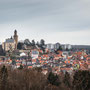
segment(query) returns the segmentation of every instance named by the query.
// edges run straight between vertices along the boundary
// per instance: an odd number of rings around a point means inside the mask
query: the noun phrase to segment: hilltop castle
[[[17,30],[14,31],[14,36],[12,37],[11,35],[11,38],[6,39],[6,40],[2,45],[3,50],[7,51],[11,50],[9,49],[16,50],[17,49],[18,39]]]

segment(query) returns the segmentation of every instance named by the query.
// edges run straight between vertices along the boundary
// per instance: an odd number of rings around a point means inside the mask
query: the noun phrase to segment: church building
[[[14,31],[14,36],[10,38],[6,39],[6,40],[2,45],[3,50],[7,51],[12,50],[12,51],[17,49],[18,39],[17,30]]]

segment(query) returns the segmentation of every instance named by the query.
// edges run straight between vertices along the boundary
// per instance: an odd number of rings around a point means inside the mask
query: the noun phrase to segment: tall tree
[[[39,48],[40,45],[38,41],[37,42],[36,44]]]
[[[73,86],[74,90],[90,90],[90,71],[76,71],[73,77]]]
[[[3,49],[1,44],[0,47],[0,56],[5,56],[6,54],[6,53]]]
[[[30,43],[29,39],[25,39],[24,42],[24,44],[29,45],[31,45],[31,41]]]
[[[59,86],[60,83],[59,78],[56,74],[55,76],[52,72],[50,72],[47,79],[48,79],[48,83],[53,84],[51,85]]]
[[[32,40],[32,46],[35,46],[35,40]]]
[[[71,87],[71,78],[68,72],[66,72],[64,76],[64,80],[63,81],[65,85],[65,86],[70,87]]]
[[[19,42],[17,46],[17,49],[21,50],[23,45],[25,45],[23,43]]]
[[[0,90],[6,90],[7,84],[8,72],[6,67],[4,66],[3,66],[0,71]]]
[[[45,44],[45,43],[44,39],[41,39],[40,44],[42,46],[46,45]]]

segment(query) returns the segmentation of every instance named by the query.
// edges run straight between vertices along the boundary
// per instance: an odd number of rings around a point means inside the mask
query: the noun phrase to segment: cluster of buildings
[[[17,53],[16,54],[15,58],[11,60],[9,57],[7,57],[4,59],[0,59],[0,64],[6,64],[10,65],[14,68],[18,68],[22,65],[23,67],[27,67],[32,69],[33,68],[39,67],[42,68],[42,73],[47,74],[47,73],[52,71],[54,73],[59,74],[63,72],[64,74],[67,70],[67,72],[71,73],[75,70],[86,70],[90,69],[90,55],[87,50],[82,49],[84,50],[68,51],[62,51],[58,50],[57,53],[53,52],[51,52],[51,50],[56,49],[60,46],[59,45],[58,43],[54,45],[50,44],[49,43],[45,49],[45,52],[43,52],[43,50],[39,48],[32,49],[28,50],[17,50],[18,38],[17,31],[15,30],[13,38],[12,37],[8,39],[6,39],[6,40],[3,44],[3,49],[6,51],[10,50],[10,48],[11,46],[14,51],[15,49]],[[70,47],[72,46],[68,45],[64,48],[72,48]]]
[[[53,44],[49,43],[51,44],[47,44],[46,48],[50,50],[51,51],[57,50],[59,48],[60,44],[60,43]],[[68,50],[72,49],[72,46],[69,44],[62,44],[61,46],[63,50],[69,49]]]
[[[20,56],[15,59],[16,60],[11,60],[8,58],[5,59],[7,60],[0,60],[0,64],[8,64],[12,66],[14,68],[18,68],[22,65],[23,67],[27,67],[32,69],[33,68],[39,67],[42,68],[42,73],[47,74],[47,73],[52,71],[54,73],[59,74],[63,72],[64,74],[67,70],[67,72],[71,73],[75,70],[86,70],[90,69],[90,56],[85,50],[72,52],[73,51],[58,51],[58,54],[49,52],[49,49],[48,51],[46,50],[47,53],[44,54],[42,50],[38,49],[34,49],[30,51],[28,50],[29,51],[23,50],[21,50],[21,52]]]
[[[13,38],[12,36],[10,36],[12,37],[5,40],[7,41],[3,42],[2,46],[3,50],[7,51],[11,49],[13,50],[17,49],[18,39],[17,31],[15,29],[14,34]]]

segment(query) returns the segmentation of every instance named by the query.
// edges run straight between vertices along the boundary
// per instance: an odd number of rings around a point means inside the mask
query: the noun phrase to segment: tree
[[[65,86],[70,87],[71,87],[71,78],[68,72],[66,72],[64,76],[64,80],[63,81],[65,85]]]
[[[12,65],[16,65],[16,62],[13,58],[12,63]]]
[[[40,67],[35,67],[34,69],[38,72],[42,72],[42,68]]]
[[[0,90],[6,90],[7,84],[8,72],[6,67],[4,66],[3,66],[0,71]]]
[[[90,90],[90,71],[76,71],[73,77],[73,86],[74,90]]]
[[[25,45],[23,43],[19,42],[17,46],[17,49],[21,50],[23,45]]]
[[[35,42],[36,41],[32,40],[32,46],[35,46]]]
[[[1,44],[0,47],[0,56],[5,56],[6,54],[6,53],[3,49]]]
[[[42,39],[41,38],[40,45],[43,46],[45,45],[45,41]]]
[[[21,69],[19,70],[23,69],[23,67],[21,64],[20,67],[17,69]]]
[[[87,63],[84,63],[83,67],[84,66],[87,70],[88,68],[88,67]]]
[[[24,44],[29,45],[27,46],[31,45],[31,41],[30,43],[29,39],[25,39],[24,42]]]
[[[62,51],[62,47],[60,45],[58,49],[58,50]]]
[[[9,46],[8,55],[10,58],[11,59],[12,59],[13,49],[11,43]]]
[[[48,79],[48,83],[53,84],[51,85],[59,86],[60,83],[59,78],[56,74],[55,76],[52,72],[50,72],[47,79]]]
[[[38,41],[37,41],[36,45],[39,47],[40,47],[40,45]]]
[[[66,51],[69,51],[68,47],[67,49],[66,47]]]
[[[54,53],[59,54],[58,51],[62,51],[62,47],[60,45],[59,48],[54,51],[56,52]]]

